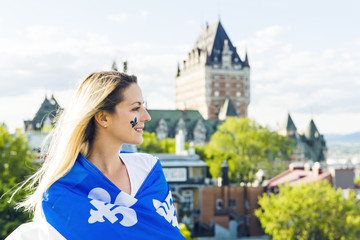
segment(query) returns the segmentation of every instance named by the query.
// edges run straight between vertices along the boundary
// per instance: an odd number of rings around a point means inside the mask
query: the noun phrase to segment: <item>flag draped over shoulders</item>
[[[179,230],[175,209],[170,189],[167,183],[159,160],[157,160],[138,190],[134,197],[120,190],[91,163],[82,155],[80,154],[70,172],[52,185],[44,195],[42,203],[43,211],[47,222],[51,224],[57,231],[67,239],[143,239],[184,239]],[[151,155],[141,154],[142,160],[149,158],[153,158]],[[134,158],[138,157],[138,154],[133,154]]]

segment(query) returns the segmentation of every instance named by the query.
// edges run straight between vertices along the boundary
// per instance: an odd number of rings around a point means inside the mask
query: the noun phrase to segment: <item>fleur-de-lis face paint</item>
[[[137,118],[135,115],[134,121],[130,121],[130,123],[132,126],[133,129],[137,124],[138,122],[137,123]]]

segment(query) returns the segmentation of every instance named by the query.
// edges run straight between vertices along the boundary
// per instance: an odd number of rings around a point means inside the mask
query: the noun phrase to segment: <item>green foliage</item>
[[[162,151],[161,143],[160,142],[156,137],[155,133],[151,133],[144,131],[143,134],[143,143],[138,146],[141,150],[142,152],[153,153],[158,153]]]
[[[270,235],[274,240],[291,239],[299,240],[312,239],[327,239],[331,240],[340,239],[348,240],[360,238],[360,231],[359,227],[360,221],[360,206],[353,191],[345,199],[341,190],[336,191],[327,181],[320,181],[315,183],[305,185],[289,186],[291,185],[280,186],[278,195],[270,194],[268,197],[265,193],[259,199],[259,203],[262,208],[256,210],[255,214],[259,219],[266,233]]]
[[[150,133],[145,131],[143,134],[143,143],[138,146],[140,148],[141,152],[154,153],[175,153],[176,148],[175,143],[175,138],[159,139],[156,138],[156,134],[154,133]],[[189,143],[185,143],[185,149],[189,148]]]
[[[185,224],[181,223],[179,223],[179,226],[180,232],[184,237],[187,240],[196,240],[199,238],[191,238],[191,234],[189,230],[187,228]]]
[[[5,126],[6,125],[0,125],[0,197],[0,210],[1,214],[0,221],[0,239],[4,239],[9,234],[18,226],[27,221],[32,217],[30,215],[14,209],[15,203],[22,200],[25,196],[26,192],[23,190],[18,191],[10,203],[9,202],[12,193],[18,185],[17,184],[24,180],[29,175],[33,173],[35,168],[33,164],[34,156],[33,156],[29,147],[25,136],[18,131],[16,136],[9,134]]]
[[[208,145],[205,150],[210,171],[213,177],[219,177],[221,174],[221,165],[224,160],[228,160],[229,170],[229,177],[231,180],[245,182],[253,182],[257,171],[261,168],[267,173],[275,175],[280,172],[273,171],[273,162],[286,160],[293,149],[293,141],[270,130],[266,127],[261,126],[251,119],[245,118],[228,118],[223,124],[219,126],[217,131],[213,134]],[[285,167],[279,167],[277,170],[282,171]]]
[[[355,180],[354,178],[354,182],[355,184],[360,183],[360,178],[356,178]]]

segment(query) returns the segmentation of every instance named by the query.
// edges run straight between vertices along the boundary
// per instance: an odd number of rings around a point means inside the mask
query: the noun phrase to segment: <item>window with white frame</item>
[[[223,207],[223,200],[221,199],[217,199],[216,202],[216,210],[220,210],[223,209],[224,205]]]
[[[236,92],[236,97],[241,97],[241,92]]]

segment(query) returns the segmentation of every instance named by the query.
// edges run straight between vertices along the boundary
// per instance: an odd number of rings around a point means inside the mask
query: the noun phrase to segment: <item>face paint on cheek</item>
[[[138,122],[137,123],[137,118],[135,115],[134,121],[130,121],[130,123],[132,126],[133,129],[137,124]]]

